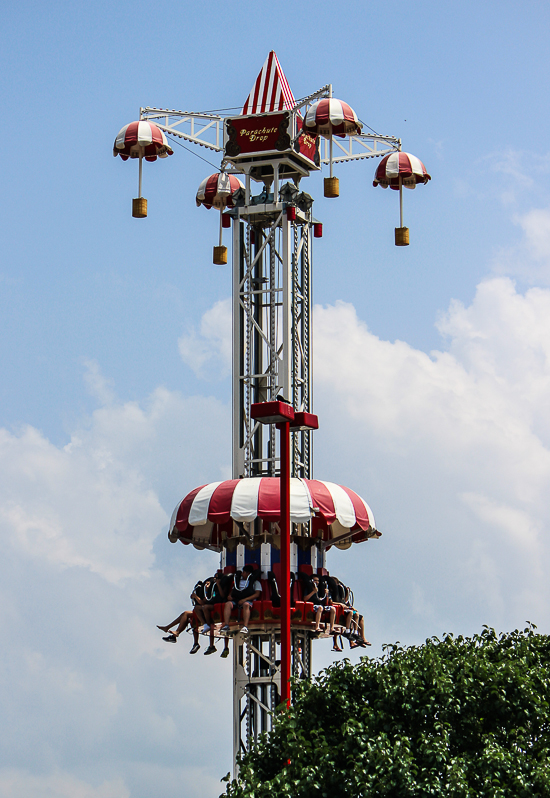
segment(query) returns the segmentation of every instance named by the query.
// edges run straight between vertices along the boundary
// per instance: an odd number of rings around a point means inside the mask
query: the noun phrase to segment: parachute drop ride
[[[145,218],[147,214],[147,200],[142,197],[142,171],[143,159],[153,162],[160,158],[164,158],[173,154],[173,150],[168,143],[164,132],[156,125],[145,120],[139,120],[125,126],[120,130],[114,142],[113,151],[114,156],[120,155],[123,160],[139,158],[138,197],[132,200],[132,215],[136,218]]]
[[[385,189],[389,187],[400,192],[400,227],[395,229],[395,246],[409,246],[409,229],[403,225],[403,196],[402,191],[403,187],[415,190],[417,183],[427,184],[431,178],[422,162],[414,155],[399,151],[385,156],[377,167],[373,183],[374,188],[378,185]]]
[[[353,110],[347,103],[329,96],[314,103],[308,110],[302,128],[317,136],[321,136],[329,141],[329,156],[330,176],[324,180],[324,196],[328,198],[335,198],[339,196],[339,180],[333,176],[333,136],[343,138],[360,134],[362,126]]]
[[[240,188],[244,189],[242,182],[234,175],[221,172],[211,175],[201,182],[196,197],[196,203],[198,207],[202,205],[208,209],[214,207],[220,210],[219,245],[214,247],[213,258],[213,263],[219,265],[227,265],[227,247],[223,246],[222,237],[222,230],[224,226],[230,226],[230,217],[222,212],[229,207],[233,207],[232,196]]]
[[[222,229],[232,227],[232,479],[204,484],[189,491],[176,506],[169,527],[169,541],[220,554],[219,568],[231,575],[252,564],[260,571],[261,595],[253,601],[247,633],[234,610],[222,630],[224,605],[215,605],[212,614],[216,634],[233,638],[233,733],[235,758],[271,726],[273,710],[282,702],[290,702],[290,677],[310,677],[315,621],[312,602],[305,601],[301,577],[316,574],[329,578],[326,553],[334,546],[344,550],[380,537],[371,508],[358,492],[333,481],[312,478],[312,436],[320,424],[312,411],[311,334],[312,240],[322,236],[322,224],[313,214],[313,197],[301,188],[301,181],[326,165],[331,169],[324,195],[338,197],[338,182],[332,172],[335,163],[376,158],[389,165],[376,182],[396,187],[392,158],[396,157],[401,171],[400,139],[362,131],[363,125],[348,104],[333,98],[330,84],[296,101],[274,51],[268,56],[240,112],[230,116],[147,107],[140,109],[140,121],[150,128],[151,147],[155,130],[221,154],[220,170],[200,183],[195,203],[220,211],[220,240],[214,251],[214,263],[225,264],[229,254],[221,239]],[[122,130],[115,143],[115,151],[126,157],[148,158],[146,143],[138,144],[139,132]],[[397,188],[418,173],[414,171],[397,173]],[[159,158],[171,153],[163,138],[157,136]],[[344,621],[341,606],[336,613],[338,629]]]

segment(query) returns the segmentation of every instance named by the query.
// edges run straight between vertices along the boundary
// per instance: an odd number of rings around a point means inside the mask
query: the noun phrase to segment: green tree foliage
[[[434,795],[449,798],[517,798],[550,797],[550,637],[537,634],[531,625],[524,630],[499,635],[485,626],[481,634],[468,638],[446,634],[441,641],[434,637],[417,647],[387,646],[381,660],[363,659],[355,666],[345,659],[322,672],[311,682],[296,684],[294,704],[290,712],[280,711],[272,730],[241,760],[239,781],[228,783],[225,795],[234,798],[421,798]]]

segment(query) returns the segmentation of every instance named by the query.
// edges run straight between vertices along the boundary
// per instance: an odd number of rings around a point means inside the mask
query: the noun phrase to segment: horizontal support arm
[[[401,140],[392,136],[384,136],[376,134],[361,134],[352,136],[345,140],[340,140],[333,136],[333,153],[332,162],[335,163],[384,156],[400,150],[401,146]],[[320,161],[324,164],[330,163],[330,159],[328,141],[324,141],[324,154]]]
[[[140,109],[140,118],[154,121],[157,126],[166,133],[200,145],[217,152],[223,152],[223,117],[218,115],[196,112],[188,112],[157,108],[146,107]],[[187,126],[183,130],[179,127],[183,125]]]

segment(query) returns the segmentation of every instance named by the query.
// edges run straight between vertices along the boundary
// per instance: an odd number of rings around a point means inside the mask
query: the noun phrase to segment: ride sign
[[[308,160],[314,169],[317,150],[317,138],[306,132],[297,137],[302,128],[302,119],[296,114],[286,111],[281,111],[255,115],[241,116],[227,119],[225,123],[225,154],[228,159],[238,161],[247,159],[251,156],[279,153],[292,153]]]

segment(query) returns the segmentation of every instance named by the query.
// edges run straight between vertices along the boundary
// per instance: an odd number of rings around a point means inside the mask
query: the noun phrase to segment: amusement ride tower
[[[195,488],[176,506],[170,524],[169,539],[220,553],[220,568],[226,573],[238,572],[249,562],[261,570],[262,597],[253,603],[248,632],[243,634],[236,614],[229,623],[233,646],[234,707],[233,718],[234,758],[271,725],[272,710],[289,695],[288,677],[310,677],[314,619],[313,607],[302,598],[299,574],[326,574],[326,552],[333,545],[346,550],[353,544],[379,537],[370,507],[354,491],[334,483],[312,479],[312,434],[318,423],[312,412],[311,337],[312,240],[322,235],[322,224],[313,217],[313,198],[301,188],[301,180],[328,164],[331,175],[324,180],[325,196],[338,197],[338,179],[333,176],[334,163],[380,157],[374,183],[401,190],[430,179],[418,158],[401,152],[400,139],[362,132],[362,124],[348,104],[333,98],[330,84],[296,102],[275,53],[271,51],[239,115],[229,116],[142,107],[139,120],[120,130],[113,153],[139,160],[139,197],[133,200],[133,216],[147,216],[147,201],[141,196],[142,162],[173,154],[166,134],[222,153],[221,170],[205,179],[197,192],[197,204],[220,210],[219,244],[214,247],[214,262],[223,265],[229,260],[222,239],[222,229],[232,227],[233,366],[232,371],[232,479]],[[401,227],[396,229],[396,245],[408,245],[408,229],[403,227],[401,202]],[[223,621],[223,605],[215,605],[212,616],[218,635]]]

